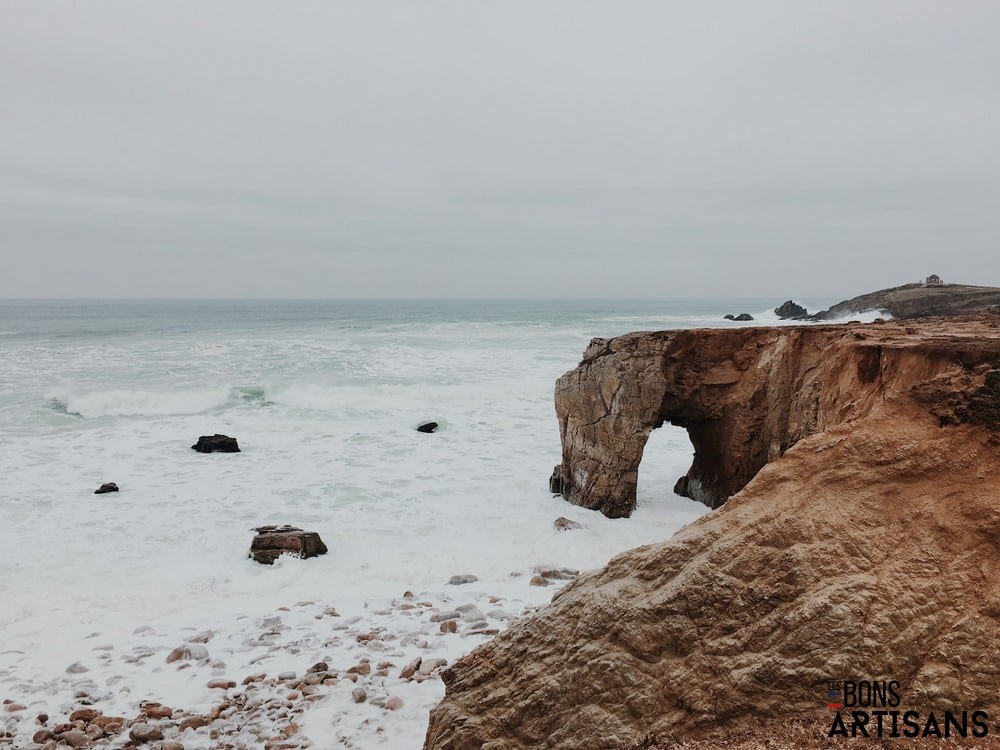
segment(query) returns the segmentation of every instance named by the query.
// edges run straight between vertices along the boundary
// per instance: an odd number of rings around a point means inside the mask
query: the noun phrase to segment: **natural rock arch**
[[[554,401],[560,426],[562,461],[554,473],[552,487],[572,503],[601,511],[609,517],[626,517],[634,510],[639,463],[650,431],[667,422],[687,429],[695,454],[685,482],[687,495],[715,509],[744,487],[764,465],[775,459],[804,437],[867,414],[874,404],[902,392],[960,362],[981,361],[984,355],[973,342],[953,341],[946,347],[915,345],[903,324],[821,325],[774,328],[708,329],[633,333],[610,339],[592,339],[579,366],[557,379]]]

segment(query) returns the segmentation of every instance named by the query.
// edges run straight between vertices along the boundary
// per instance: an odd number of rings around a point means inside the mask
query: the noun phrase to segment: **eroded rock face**
[[[715,508],[744,487],[765,464],[778,458],[804,438],[843,423],[863,418],[888,399],[903,398],[915,387],[957,368],[966,370],[1000,361],[996,316],[979,318],[897,323],[671,331],[629,334],[608,340],[593,339],[579,366],[557,380],[555,402],[562,443],[562,467],[550,481],[567,500],[613,517],[628,516],[634,508],[638,469],[650,431],[666,422],[686,428],[696,454],[685,481],[679,484],[684,494]],[[986,419],[991,393],[987,387],[975,410]]]
[[[983,710],[1000,716],[1000,674],[995,659],[1000,639],[1000,424],[988,423],[1000,381],[1000,330],[995,319],[956,324],[936,322],[880,339],[879,368],[871,366],[870,339],[847,341],[828,329],[809,339],[794,330],[782,346],[797,348],[821,373],[794,366],[790,371],[804,386],[819,382],[813,427],[757,473],[745,488],[718,510],[683,528],[669,542],[632,549],[570,584],[538,615],[523,619],[443,672],[447,695],[431,715],[425,750],[525,750],[542,747],[570,750],[625,746],[648,734],[683,739],[742,731],[794,718],[816,722],[816,732],[828,732],[827,684],[842,679],[899,680],[903,710]],[[674,335],[646,334],[637,340],[669,347]],[[829,356],[812,361],[806,345],[811,341]],[[690,332],[692,343],[708,332]]]

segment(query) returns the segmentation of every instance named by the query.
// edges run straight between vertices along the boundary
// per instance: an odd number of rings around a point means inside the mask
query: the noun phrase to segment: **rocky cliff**
[[[578,369],[560,379],[557,393],[571,496],[619,515],[629,508],[634,469],[647,431],[664,418],[683,423],[713,459],[696,461],[692,477],[712,499],[745,486],[722,507],[681,530],[670,541],[628,551],[569,585],[541,612],[516,624],[445,671],[446,696],[431,715],[426,750],[615,749],[653,732],[661,738],[689,738],[779,725],[793,718],[813,722],[817,742],[830,728],[827,689],[832,680],[897,680],[904,711],[985,710],[993,721],[1000,717],[1000,383],[1000,318],[981,318],[912,324],[636,334],[593,344]],[[618,444],[629,457],[618,463],[606,452]]]
[[[801,439],[843,423],[857,421],[896,398],[904,397],[916,383],[927,381],[964,363],[968,368],[996,358],[995,338],[951,333],[951,322],[919,327],[892,322],[884,324],[688,330],[638,333],[592,341],[578,367],[562,376],[556,383],[555,402],[562,444],[562,460],[556,483],[567,500],[614,517],[628,516],[634,508],[638,469],[650,431],[666,422],[686,428],[695,451],[692,467],[677,486],[685,494],[716,508],[745,486],[764,465],[778,458]],[[986,322],[964,324],[982,329]]]

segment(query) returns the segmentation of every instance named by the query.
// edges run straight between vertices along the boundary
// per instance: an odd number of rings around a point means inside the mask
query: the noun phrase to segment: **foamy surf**
[[[65,391],[48,394],[46,399],[53,410],[71,415],[90,419],[104,417],[127,416],[162,416],[199,414],[223,407],[231,399],[231,390],[227,388],[155,392],[138,390],[115,390],[78,393]]]
[[[82,691],[100,709],[134,717],[143,699],[202,714],[218,705],[220,693],[206,683],[266,673],[262,695],[283,695],[293,688],[277,677],[326,660],[341,680],[296,722],[317,747],[348,742],[356,748],[417,748],[443,686],[435,672],[419,683],[399,676],[414,658],[455,660],[527,609],[545,604],[559,585],[530,586],[535,568],[593,569],[627,548],[664,539],[707,509],[670,491],[691,461],[691,448],[682,430],[663,427],[650,439],[640,472],[639,505],[632,519],[613,521],[550,496],[545,483],[560,450],[551,392],[555,379],[577,363],[591,336],[625,333],[638,318],[672,328],[712,320],[737,307],[615,310],[623,319],[611,322],[608,308],[500,305],[488,315],[477,305],[374,307],[368,319],[355,308],[308,303],[282,311],[282,325],[255,326],[255,319],[275,319],[270,305],[225,307],[196,302],[93,323],[94,330],[119,331],[78,341],[52,330],[0,340],[5,378],[0,403],[5,423],[19,438],[5,441],[0,537],[8,563],[0,584],[5,654],[0,654],[0,686],[30,720],[9,719],[18,743],[30,739],[35,713],[64,717]],[[331,551],[325,557],[260,566],[246,558],[253,527],[283,522],[319,532]],[[215,432],[236,436],[244,453],[203,455],[189,449],[199,435]],[[166,663],[168,653],[207,630],[209,662]],[[443,632],[430,616],[468,605],[479,610],[486,625],[460,620],[456,632]],[[217,747],[205,728],[183,736],[187,750]],[[342,674],[367,658],[372,670],[348,690]],[[406,590],[428,604],[420,617],[404,607]],[[552,526],[561,515],[584,527],[560,534]],[[391,712],[374,702],[400,696],[404,707]],[[433,436],[413,428],[430,419],[442,426]],[[95,497],[96,487],[115,481],[122,491]],[[350,691],[363,685],[370,699],[356,705]],[[470,574],[478,581],[450,587],[451,576]],[[78,662],[87,672],[67,673]]]

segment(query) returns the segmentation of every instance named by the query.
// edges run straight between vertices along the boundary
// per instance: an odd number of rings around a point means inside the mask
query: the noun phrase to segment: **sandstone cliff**
[[[741,468],[720,484],[705,461],[695,479],[721,494],[749,481],[727,504],[678,532],[669,542],[632,549],[569,585],[539,614],[519,622],[445,671],[446,696],[431,715],[426,750],[614,749],[652,732],[663,738],[689,738],[773,725],[795,717],[816,723],[814,738],[828,728],[827,683],[847,679],[896,679],[902,686],[903,706],[919,711],[981,709],[1000,719],[1000,344],[1000,319],[771,330],[705,331],[638,334],[592,345],[579,369],[559,381],[564,433],[582,438],[568,456],[581,498],[627,505],[629,493],[616,494],[615,481],[631,482],[628,463],[610,472],[599,448],[618,440],[636,456],[649,427],[665,417],[683,422],[724,460],[737,459]]]
[[[906,396],[914,386],[960,366],[970,367],[997,359],[995,337],[951,332],[952,322],[920,327],[893,322],[858,326],[833,325],[778,328],[707,329],[637,333],[592,341],[578,367],[558,379],[554,398],[563,448],[559,485],[564,498],[612,517],[628,516],[634,508],[638,469],[650,431],[666,422],[686,428],[695,451],[692,465],[681,485],[687,495],[716,508],[745,486],[765,464],[779,457],[803,438],[846,422],[857,421],[891,400]],[[985,323],[965,322],[965,330],[994,331]]]

